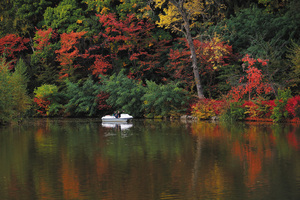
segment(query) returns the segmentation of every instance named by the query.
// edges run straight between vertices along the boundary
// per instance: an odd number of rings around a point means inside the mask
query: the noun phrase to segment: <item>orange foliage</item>
[[[95,61],[93,65],[90,68],[90,69],[92,72],[92,74],[97,76],[98,77],[100,75],[105,75],[108,71],[108,70],[112,69],[112,65],[110,64],[108,60],[105,59],[109,56],[104,57],[101,55],[94,55],[96,56],[92,56],[90,57],[95,57]]]
[[[50,107],[51,102],[45,98],[39,98],[35,97],[34,100],[34,101],[37,105],[39,108],[38,107],[37,112],[39,112],[41,116],[47,116],[47,112],[49,109],[49,105]]]
[[[88,32],[78,32],[76,33],[72,31],[71,33],[65,33],[61,34],[61,48],[59,49],[54,52],[58,54],[57,58],[57,61],[59,61],[62,68],[61,72],[59,73],[61,74],[60,78],[67,77],[69,76],[71,71],[76,67],[81,67],[77,65],[73,66],[74,61],[79,54],[79,50],[77,46],[76,46],[83,35],[87,33]]]

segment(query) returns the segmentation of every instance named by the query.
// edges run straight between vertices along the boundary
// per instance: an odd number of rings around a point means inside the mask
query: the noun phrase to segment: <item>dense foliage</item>
[[[9,63],[8,65],[2,57],[0,65],[0,121],[0,125],[9,122],[13,120],[19,120],[25,113],[28,108],[29,110],[30,103],[30,99],[28,95],[26,90],[28,79],[26,76],[26,68],[25,64],[23,60],[19,60],[16,66],[14,72],[10,72],[9,67]]]
[[[280,121],[297,117],[299,102],[299,86],[300,4],[298,0],[271,1],[267,0],[221,1],[211,0],[207,1],[155,0],[146,1],[140,0],[49,0],[7,0],[0,4],[0,8],[1,102],[1,123],[5,122],[22,115],[30,106],[30,116],[87,116],[91,117],[100,116],[118,110],[126,112],[137,117],[174,117],[189,113],[191,108],[194,115],[201,119],[206,119],[224,114],[224,118],[244,119],[265,118]],[[283,91],[289,91],[291,95],[283,97]],[[201,100],[195,100],[197,95]],[[28,95],[32,98],[30,102]]]

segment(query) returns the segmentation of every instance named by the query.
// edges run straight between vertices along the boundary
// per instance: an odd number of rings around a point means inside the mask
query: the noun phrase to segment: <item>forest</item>
[[[185,115],[192,115],[201,120],[217,117],[222,120],[289,121],[299,121],[300,111],[300,0],[295,0],[1,0],[0,5],[0,125],[28,117],[99,117],[117,110],[128,113],[137,118],[175,118]]]

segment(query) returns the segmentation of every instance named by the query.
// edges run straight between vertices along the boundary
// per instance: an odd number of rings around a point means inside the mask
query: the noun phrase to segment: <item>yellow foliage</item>
[[[101,14],[107,14],[108,13],[110,9],[106,7],[105,7],[101,10]],[[99,7],[99,9],[100,9],[100,8]]]
[[[154,0],[156,7],[161,8],[163,4],[166,0]]]
[[[223,58],[224,56],[229,54],[230,52],[226,45],[222,45],[223,41],[222,43],[221,37],[215,34],[215,35],[209,42],[208,40],[208,44],[206,48],[203,48],[203,55],[209,56],[207,57],[207,61],[212,63],[213,65],[214,63],[213,69],[215,69],[219,68],[220,64],[220,62]]]
[[[82,22],[82,20],[77,20],[77,22],[75,23],[81,24]]]
[[[190,21],[190,26],[193,27],[199,26],[199,17],[206,15],[210,15],[210,10],[209,12],[210,6],[212,6],[215,2],[215,0],[208,0],[204,1],[198,0],[194,0],[182,1],[184,2],[173,0],[172,1],[168,1],[167,7],[163,9],[164,13],[159,15],[160,20],[161,21],[157,22],[158,26],[166,28],[171,29],[174,31],[180,31],[179,26],[181,26],[183,22],[182,14],[178,8],[182,8],[180,4],[182,3],[182,7],[184,11],[185,10],[188,17]],[[167,1],[165,0],[152,0],[155,2],[155,6],[162,9],[162,5]],[[222,15],[221,9],[224,9],[225,5],[221,4],[215,7],[219,10],[216,11],[217,15]],[[209,24],[211,22],[205,22]],[[204,3],[205,1],[205,5],[204,7]]]
[[[246,108],[245,114],[247,114],[251,117],[259,117],[259,111],[257,106],[249,106],[247,105],[245,106]]]
[[[224,112],[226,108],[227,102],[210,99],[206,99],[198,102],[194,105],[192,107],[192,115],[196,117],[200,120],[204,120],[209,119],[215,116],[217,116]]]
[[[173,25],[178,23],[182,23],[182,16],[180,12],[177,7],[173,4],[169,2],[168,7],[164,9],[164,13],[166,14],[160,14],[159,16],[160,20],[157,24],[161,27],[172,28],[174,28]],[[202,15],[204,12],[203,8],[203,3],[199,1],[194,1],[188,1],[185,3],[183,5],[187,12],[190,14],[192,20],[193,19],[194,19],[200,15]],[[165,1],[159,0],[157,0],[157,7],[161,7],[163,2]]]
[[[210,108],[206,107],[202,107],[197,109],[194,107],[192,108],[194,109],[192,113],[194,117],[195,115],[198,119],[202,120],[203,119],[209,119],[214,116],[215,116],[214,111]]]

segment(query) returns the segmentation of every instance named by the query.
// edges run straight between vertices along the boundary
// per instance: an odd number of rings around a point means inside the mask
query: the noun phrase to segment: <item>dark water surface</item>
[[[100,120],[78,119],[32,119],[19,126],[0,127],[0,199],[32,200],[37,199],[72,199],[135,200],[185,199],[256,200],[260,199],[273,200],[300,200],[300,130],[299,125],[285,124],[218,124],[205,122],[191,123],[145,120],[134,120],[128,124],[123,125],[109,124],[102,124]]]

